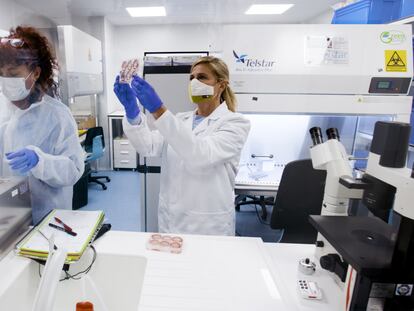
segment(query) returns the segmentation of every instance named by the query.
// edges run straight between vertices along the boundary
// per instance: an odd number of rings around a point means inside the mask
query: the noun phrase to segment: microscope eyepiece
[[[314,146],[319,144],[323,143],[323,141],[322,132],[320,127],[312,127],[309,131]]]
[[[339,133],[337,129],[338,128],[330,128],[326,130],[326,135],[327,133],[328,140],[331,139],[338,139],[336,140],[340,141],[340,138]]]

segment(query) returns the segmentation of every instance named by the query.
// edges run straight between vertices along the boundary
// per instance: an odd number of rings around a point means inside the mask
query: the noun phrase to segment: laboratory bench
[[[298,273],[298,261],[306,257],[313,258],[314,245],[264,243],[260,238],[184,235],[183,250],[181,254],[174,254],[147,250],[145,246],[151,233],[125,232],[111,231],[94,243],[98,256],[109,253],[132,256],[142,256],[148,258],[139,307],[139,311],[194,310],[234,310],[238,311],[249,310],[272,311],[276,310],[293,311],[331,311],[342,310],[339,305],[340,290],[329,276],[318,268],[314,275],[306,276]],[[11,251],[0,263],[0,305],[3,296],[12,283],[16,281],[28,265],[38,265],[29,259],[18,257]],[[297,294],[296,286],[298,278],[316,281],[324,293],[321,301],[303,299]],[[111,280],[119,268],[108,271],[107,280]],[[31,277],[40,279],[35,272]],[[28,286],[24,286],[21,290],[26,292]],[[12,306],[3,306],[8,310]]]

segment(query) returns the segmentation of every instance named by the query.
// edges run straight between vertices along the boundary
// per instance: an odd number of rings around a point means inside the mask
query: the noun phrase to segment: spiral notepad
[[[54,242],[57,247],[64,247],[68,253],[66,262],[73,262],[79,260],[87,246],[93,239],[96,233],[102,225],[104,218],[104,213],[101,211],[83,211],[61,210],[53,210],[43,219],[41,223],[34,227],[27,236],[22,239],[16,246],[17,253],[20,255],[33,258],[46,260],[49,253],[49,244],[48,240],[54,233]],[[49,226],[49,223],[58,225],[53,217],[57,217],[70,226],[77,235],[75,236],[70,235],[63,231],[57,230]],[[44,234],[42,235],[39,230]]]

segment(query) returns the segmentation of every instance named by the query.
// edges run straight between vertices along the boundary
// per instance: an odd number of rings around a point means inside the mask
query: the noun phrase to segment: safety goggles
[[[18,38],[0,38],[0,44],[6,45],[7,44],[15,48],[22,48],[25,43],[22,39]]]

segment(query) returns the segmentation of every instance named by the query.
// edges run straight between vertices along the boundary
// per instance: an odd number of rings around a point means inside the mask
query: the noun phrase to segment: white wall
[[[306,24],[331,24],[334,13],[334,11],[333,9],[329,9],[321,14],[307,21],[306,20]]]

